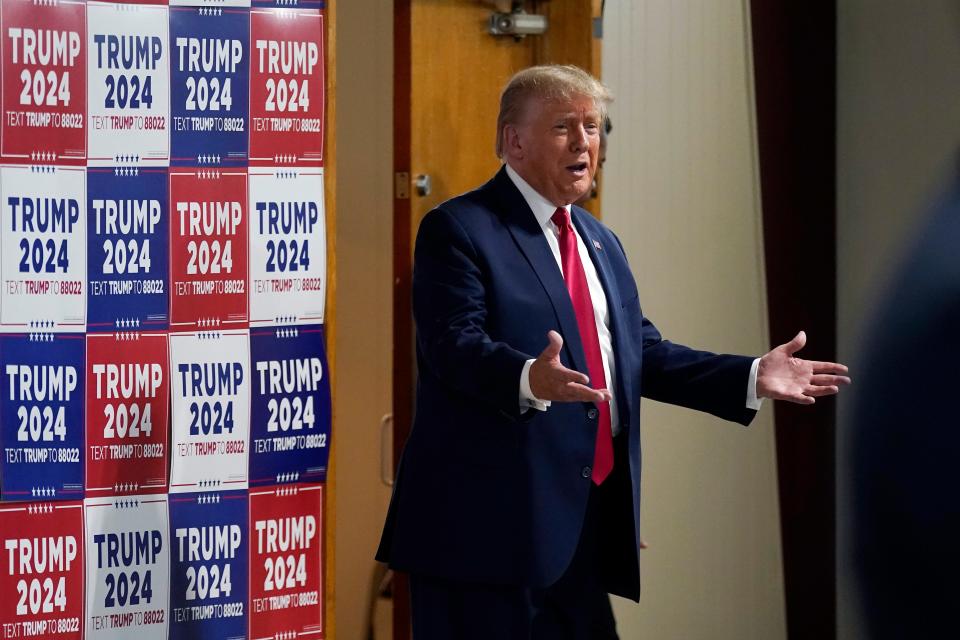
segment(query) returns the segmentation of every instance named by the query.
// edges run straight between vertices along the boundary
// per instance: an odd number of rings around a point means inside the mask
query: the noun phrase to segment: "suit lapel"
[[[570,356],[572,366],[575,370],[586,373],[588,369],[572,304],[561,272],[541,228],[522,195],[502,167],[492,181],[492,185],[501,202],[502,217],[509,231],[536,274],[552,304],[566,348]]]
[[[622,310],[622,303],[606,253],[611,247],[603,247],[601,239],[591,232],[582,222],[582,216],[591,214],[579,212],[576,207],[572,207],[572,219],[595,267],[606,297],[617,374],[616,379],[617,388],[616,392],[622,408],[627,410],[621,410],[620,421],[624,426],[629,424],[629,410],[632,404],[628,378],[623,364],[621,339],[627,335]]]

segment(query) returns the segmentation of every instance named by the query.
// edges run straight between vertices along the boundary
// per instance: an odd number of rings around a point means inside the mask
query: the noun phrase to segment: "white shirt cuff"
[[[545,412],[552,402],[538,399],[533,394],[530,387],[529,378],[530,368],[536,359],[528,359],[525,363],[521,373],[519,389],[519,404],[522,411],[528,408],[532,408]]]
[[[753,361],[748,380],[746,402],[746,408],[754,410],[758,410],[762,407],[763,398],[757,398],[757,380],[758,368],[760,361],[759,357]]]

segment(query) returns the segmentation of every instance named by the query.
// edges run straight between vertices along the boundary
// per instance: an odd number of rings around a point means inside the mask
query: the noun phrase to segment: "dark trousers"
[[[636,557],[625,558],[610,549],[623,549],[624,544],[634,545],[630,489],[624,486],[623,479],[630,480],[622,442],[617,442],[615,473],[600,487],[592,486],[580,540],[570,565],[560,579],[548,588],[535,589],[513,586],[475,584],[414,574],[410,575],[413,640],[618,640],[608,593],[617,571]]]

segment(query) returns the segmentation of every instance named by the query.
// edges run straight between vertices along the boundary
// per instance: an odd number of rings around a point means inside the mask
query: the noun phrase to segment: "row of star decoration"
[[[54,511],[54,506],[51,504],[42,504],[32,505],[27,505],[28,513],[32,514],[51,513]]]

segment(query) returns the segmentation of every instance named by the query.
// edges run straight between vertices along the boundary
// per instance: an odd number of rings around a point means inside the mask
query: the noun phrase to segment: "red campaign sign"
[[[84,2],[73,0],[39,3],[34,0],[3,0],[0,10],[0,32],[2,36],[3,113],[0,153],[5,161],[28,163],[84,164],[86,157],[86,8]]]
[[[301,637],[323,638],[324,582],[323,551],[324,532],[323,521],[323,484],[292,484],[250,491],[250,638]]]
[[[167,447],[169,428],[169,387],[168,337],[166,333],[119,333],[87,335],[86,380],[86,490],[89,497],[155,493],[166,491],[169,454]]]
[[[245,171],[197,170],[172,170],[170,176],[170,240],[171,328],[179,330],[194,329],[245,328],[248,321],[248,222],[247,175]]]
[[[323,145],[325,102],[325,52],[324,47],[325,17],[322,11],[311,9],[251,9],[250,117],[250,145],[249,158],[251,166],[278,165],[323,166]]]
[[[84,599],[84,545],[82,501],[55,503],[26,503],[0,505],[0,547],[4,555],[4,571],[0,572],[0,638],[40,637],[61,640],[80,638]]]

